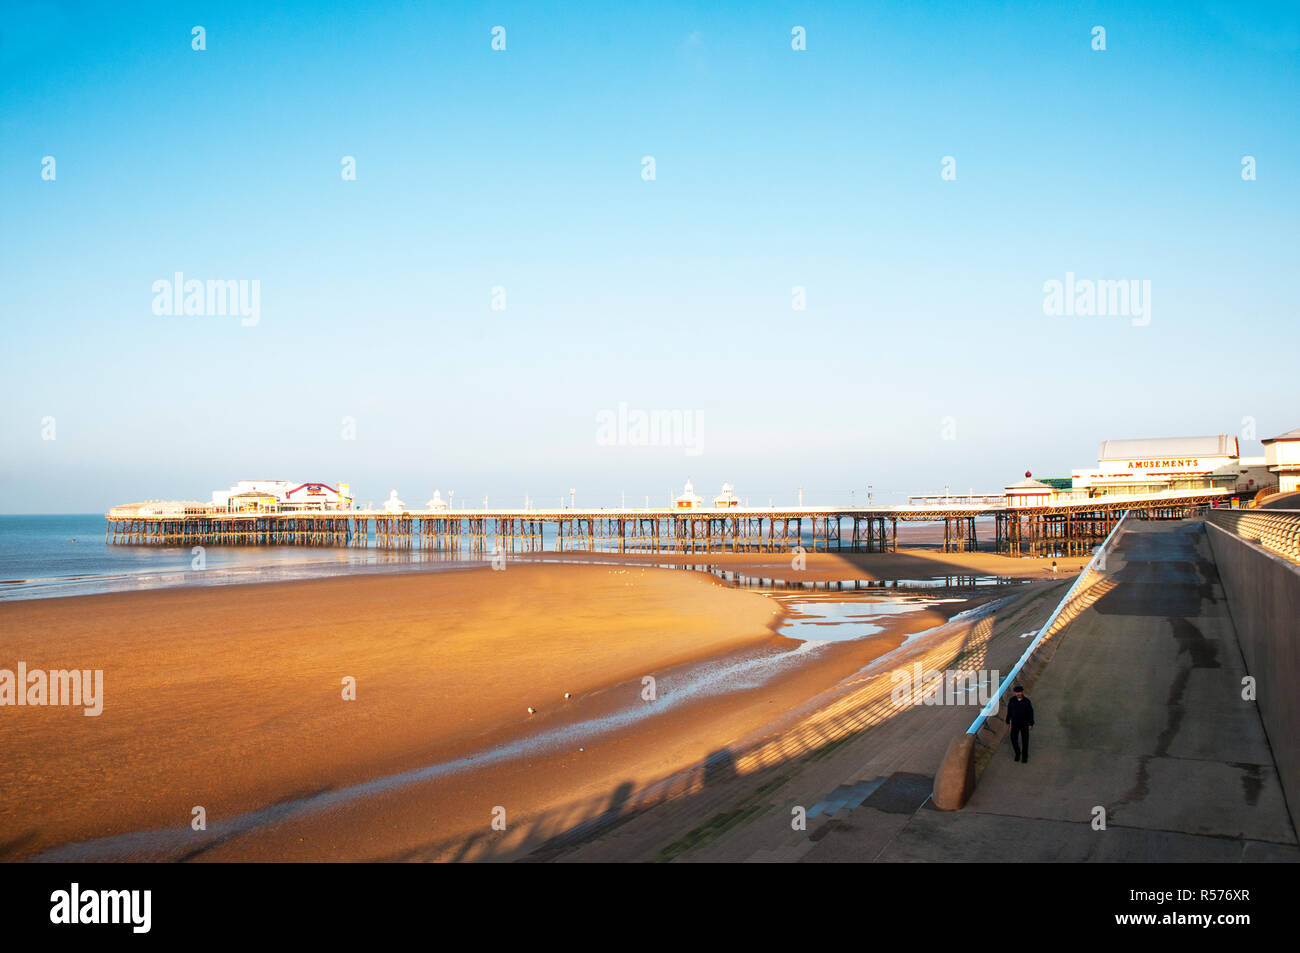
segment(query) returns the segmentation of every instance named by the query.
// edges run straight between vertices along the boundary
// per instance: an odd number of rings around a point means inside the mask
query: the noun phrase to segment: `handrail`
[[[1040,629],[1031,643],[1002,682],[998,689],[967,730],[966,734],[977,734],[988,719],[999,712],[1002,698],[1032,654],[1045,638],[1048,632],[1090,573],[1096,570],[1100,561],[1104,563],[1105,555],[1126,520],[1132,511],[1127,509],[1116,524]]]

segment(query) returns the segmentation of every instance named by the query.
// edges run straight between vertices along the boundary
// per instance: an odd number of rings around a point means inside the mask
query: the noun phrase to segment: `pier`
[[[897,552],[899,522],[944,523],[943,552],[994,552],[1014,556],[1063,556],[1087,554],[1104,540],[1127,510],[1145,519],[1178,519],[1231,496],[1227,489],[1205,489],[1140,496],[1101,496],[1020,508],[986,499],[876,507],[790,507],[552,509],[410,510],[396,513],[355,510],[224,512],[201,506],[155,502],[115,506],[106,515],[106,543],[134,545],[266,545],[354,547],[437,552],[482,559],[493,553],[676,553],[699,554],[791,552],[802,546],[809,552]]]

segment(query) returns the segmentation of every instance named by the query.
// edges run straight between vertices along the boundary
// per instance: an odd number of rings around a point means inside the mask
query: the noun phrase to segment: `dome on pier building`
[[[733,484],[728,483],[724,483],[720,493],[713,498],[713,504],[715,508],[727,508],[738,507],[740,503],[739,499],[735,496]]]
[[[1053,488],[1047,484],[1029,477],[1005,487],[1005,492],[1007,505],[1013,507],[1030,507],[1043,506],[1050,502],[1053,494]]]
[[[426,503],[426,509],[433,511],[447,510],[447,504],[442,498],[439,490],[435,489],[434,496]]]
[[[689,477],[685,484],[684,491],[674,499],[674,509],[696,509],[702,506],[704,500],[695,493]]]
[[[384,511],[390,513],[399,513],[405,511],[405,503],[398,498],[396,489],[391,491],[389,499],[384,502],[383,507]]]

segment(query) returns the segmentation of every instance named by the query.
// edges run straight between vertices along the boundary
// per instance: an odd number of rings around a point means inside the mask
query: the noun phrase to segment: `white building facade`
[[[1233,490],[1245,481],[1242,463],[1253,463],[1240,457],[1237,437],[1225,434],[1215,436],[1104,441],[1099,448],[1097,468],[1072,470],[1071,483],[1074,490],[1087,489],[1090,496],[1135,495],[1173,491],[1223,488]]]
[[[226,490],[213,491],[211,505],[221,511],[242,508],[240,501],[274,500],[274,509],[296,511],[351,509],[352,505],[349,485],[341,483],[336,488],[324,483],[299,483],[292,481],[262,480],[241,480]],[[263,509],[270,506],[258,506]]]
[[[1261,442],[1265,445],[1265,465],[1270,474],[1276,481],[1280,493],[1297,492],[1300,488],[1300,427]]]

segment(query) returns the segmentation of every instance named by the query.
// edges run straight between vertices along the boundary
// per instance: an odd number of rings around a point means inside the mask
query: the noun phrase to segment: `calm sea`
[[[225,585],[247,582],[266,582],[358,573],[461,568],[479,564],[450,560],[438,553],[397,553],[373,549],[302,547],[206,546],[203,572],[193,569],[194,555],[189,547],[112,545],[104,543],[106,522],[102,514],[70,515],[0,516],[0,601],[196,585]]]

